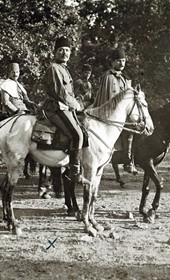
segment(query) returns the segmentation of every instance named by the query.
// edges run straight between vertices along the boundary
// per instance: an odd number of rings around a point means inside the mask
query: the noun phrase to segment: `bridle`
[[[110,120],[97,116],[94,115],[88,112],[86,112],[84,113],[92,118],[104,123],[108,125],[116,126],[122,129],[123,130],[129,131],[129,132],[141,135],[145,132],[146,128],[146,117],[144,113],[142,105],[138,96],[138,92],[133,89],[134,93],[134,102],[131,109],[129,114],[128,114],[127,118],[130,118],[135,107],[135,105],[137,105],[139,113],[139,122],[134,123],[128,122],[122,122]],[[91,129],[89,127],[88,131],[92,133],[98,139],[109,149],[111,149],[111,154],[112,154],[114,150],[114,145],[113,148],[110,148],[104,140],[96,133]],[[124,126],[129,126],[127,125],[132,126],[132,125],[138,127],[141,125],[142,128],[144,124],[144,127],[142,131],[139,131],[136,129],[129,128]]]
[[[92,118],[104,123],[108,125],[116,126],[121,128],[124,130],[137,134],[143,134],[146,128],[146,117],[144,113],[142,105],[138,96],[138,92],[133,89],[134,93],[134,102],[131,109],[129,115],[128,113],[127,119],[129,119],[132,114],[136,104],[139,112],[139,121],[137,122],[131,123],[133,122],[122,122],[110,120],[94,115],[88,112],[86,112],[84,113]],[[126,126],[143,127],[144,127],[143,130],[139,131],[139,130],[126,127]]]

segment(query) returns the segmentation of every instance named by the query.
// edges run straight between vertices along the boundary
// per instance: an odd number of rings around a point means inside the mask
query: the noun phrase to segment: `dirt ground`
[[[126,182],[126,188],[121,189],[115,179],[111,165],[108,165],[105,169],[96,206],[96,218],[106,229],[103,233],[94,238],[84,233],[84,227],[82,222],[76,221],[76,218],[67,216],[64,206],[64,199],[54,199],[44,200],[39,198],[37,192],[37,175],[28,180],[20,178],[18,186],[14,193],[13,205],[15,210],[15,214],[22,230],[22,236],[14,236],[5,229],[3,223],[0,224],[0,280],[38,279],[43,280],[53,279],[66,280],[104,280],[108,279],[117,280],[163,280],[170,279],[170,196],[169,180],[170,180],[169,164],[170,154],[168,154],[163,162],[159,167],[159,173],[164,179],[164,188],[162,192],[158,216],[155,224],[145,224],[138,212],[140,199],[143,174],[141,169],[139,175],[135,176],[122,172],[123,178]],[[82,205],[82,188],[78,187],[76,191],[80,208]],[[153,183],[151,183],[151,190],[148,201],[148,208],[153,199],[155,189]],[[0,207],[2,210],[2,205],[0,201]]]

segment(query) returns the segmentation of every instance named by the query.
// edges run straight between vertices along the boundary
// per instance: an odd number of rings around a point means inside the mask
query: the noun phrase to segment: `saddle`
[[[50,150],[63,150],[64,152],[69,154],[69,152],[71,148],[72,143],[69,143],[69,139],[68,138],[60,129],[53,125],[51,123],[47,118],[42,115],[38,116],[37,120],[33,128],[31,139],[33,141],[37,143],[37,149]],[[86,129],[80,124],[80,128],[82,129],[83,135],[83,147],[87,147],[88,145],[88,134]]]

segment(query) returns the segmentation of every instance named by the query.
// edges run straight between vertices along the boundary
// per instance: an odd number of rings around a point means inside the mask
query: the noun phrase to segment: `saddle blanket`
[[[45,144],[49,146],[50,145],[52,144],[55,132],[56,132],[56,127],[51,125],[51,124],[48,119],[44,119],[46,120],[37,120],[33,128],[32,137],[31,136],[32,141],[37,142],[35,143],[40,143],[40,142]]]
[[[36,142],[37,144],[37,149],[49,150],[62,150],[67,153],[69,153],[70,148],[70,144],[68,139],[64,133],[56,127],[52,125],[48,119],[45,119],[41,120],[37,120],[33,128],[32,137],[31,136],[32,141]],[[82,127],[80,126],[82,130],[83,134],[83,147],[87,147],[88,145],[88,134],[86,130]]]

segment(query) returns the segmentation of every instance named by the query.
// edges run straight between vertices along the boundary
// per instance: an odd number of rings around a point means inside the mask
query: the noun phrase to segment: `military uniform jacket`
[[[44,109],[48,111],[66,110],[75,109],[79,110],[80,109],[80,105],[76,99],[74,95],[73,86],[73,81],[71,76],[67,68],[64,64],[54,63],[52,63],[48,68],[45,74],[44,79],[44,87],[47,94],[47,98],[44,104]]]
[[[117,95],[121,90],[126,90],[129,86],[131,83],[131,81],[124,76],[121,72],[117,72],[113,69],[110,69],[103,74],[100,80],[99,90],[98,90],[95,101],[94,102],[93,107],[98,107],[105,103],[113,97]]]

